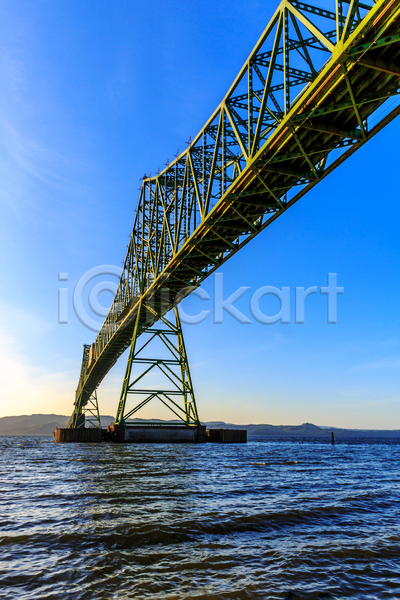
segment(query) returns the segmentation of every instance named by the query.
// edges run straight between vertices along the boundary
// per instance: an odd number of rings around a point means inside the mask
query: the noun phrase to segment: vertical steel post
[[[283,41],[284,75],[284,110],[285,114],[289,111],[290,107],[290,90],[289,67],[289,14],[287,9],[283,8],[284,25],[283,32]]]
[[[131,374],[132,369],[133,361],[135,354],[136,341],[138,336],[140,316],[141,316],[142,302],[141,298],[139,305],[138,311],[135,322],[130,349],[128,360],[123,383],[115,422],[119,423],[123,422],[123,418],[126,404],[127,396]]]
[[[184,398],[186,420],[187,424],[190,424],[191,416],[196,423],[200,423],[198,416],[194,393],[186,351],[181,325],[178,309],[175,305],[174,309],[178,343],[178,348],[181,361],[180,367],[181,367],[182,386]],[[188,402],[188,395],[190,399]]]

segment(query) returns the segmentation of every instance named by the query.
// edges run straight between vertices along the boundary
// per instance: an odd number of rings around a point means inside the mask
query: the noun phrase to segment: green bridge
[[[130,350],[115,421],[116,426],[123,425],[150,401],[157,400],[170,408],[180,423],[189,426],[199,425],[199,420],[177,306],[181,299],[321,181],[400,113],[400,103],[396,97],[400,92],[400,0],[330,0],[331,10],[293,0],[283,0],[221,103],[184,152],[157,175],[143,178],[136,216],[118,288],[110,310],[94,343],[84,347],[82,366],[69,428],[85,427],[85,421],[100,428],[96,389],[125,350]],[[161,372],[167,383],[162,389],[146,389],[142,377],[155,371]],[[150,346],[158,343],[169,356],[150,357]],[[343,181],[341,195],[347,194]],[[172,308],[174,319],[167,318]]]

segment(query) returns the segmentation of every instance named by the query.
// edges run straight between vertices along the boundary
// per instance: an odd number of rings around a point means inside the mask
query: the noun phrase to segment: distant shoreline
[[[314,425],[310,423],[305,423],[301,425],[240,424],[226,423],[221,421],[203,422],[210,428],[218,428],[247,429],[249,437],[276,438],[298,438],[329,439],[333,430],[336,440],[353,438],[360,439],[400,439],[400,430],[356,429],[349,429]],[[50,414],[36,414],[32,415],[10,416],[0,418],[0,435],[51,435],[56,427],[63,428],[67,425],[70,416]],[[106,428],[113,420],[112,416],[107,415],[101,417],[102,427]],[[140,423],[143,419],[134,419]],[[154,418],[155,423],[161,421]]]

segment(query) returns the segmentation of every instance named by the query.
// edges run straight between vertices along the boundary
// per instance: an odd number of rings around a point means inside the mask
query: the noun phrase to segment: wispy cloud
[[[361,364],[351,367],[351,371],[359,373],[362,372],[367,372],[387,370],[391,370],[400,369],[400,356],[395,356],[393,357],[388,357],[379,359]]]
[[[53,92],[44,85],[42,90],[36,80],[38,76],[33,70],[29,70],[21,60],[12,56],[11,51],[3,48],[0,52],[0,83],[2,90],[0,101],[0,183],[2,203],[16,216],[23,215],[27,207],[34,208],[41,212],[46,204],[45,200],[60,204],[70,204],[72,198],[93,202],[96,180],[90,177],[93,167],[90,156],[90,152],[86,152],[79,127],[71,122],[61,100],[57,98]]]

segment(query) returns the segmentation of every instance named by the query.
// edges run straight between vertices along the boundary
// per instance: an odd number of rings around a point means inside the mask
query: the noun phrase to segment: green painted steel
[[[138,312],[132,337],[132,341],[115,422],[117,424],[127,424],[129,419],[152,400],[156,399],[169,408],[178,420],[186,425],[200,425],[182,331],[178,309],[174,308],[175,322],[171,322],[165,316],[160,318],[160,327],[150,328],[140,325],[142,310],[149,310],[141,302],[141,308]],[[164,386],[153,389],[141,387],[143,378],[153,370],[163,375]],[[160,341],[165,354],[156,358],[143,356],[143,349],[149,351],[154,340]],[[134,407],[126,411],[126,404],[129,395],[134,395],[136,399]],[[144,369],[131,382],[132,369],[134,365],[140,366]],[[141,334],[144,339],[140,339],[141,344],[137,341]],[[154,314],[150,312],[150,317]],[[158,314],[153,315],[158,318]]]
[[[296,202],[400,113],[400,13],[399,0],[357,1],[332,0],[332,10],[293,0],[283,0],[222,102],[186,150],[161,172],[143,179],[135,221],[118,289],[109,313],[93,345],[85,351],[70,427],[75,427],[90,397],[111,367],[139,334],[152,326],[195,287]],[[385,109],[390,99],[397,104],[390,113]],[[151,305],[152,311],[142,311],[143,307]]]
[[[101,423],[99,411],[97,395],[97,391],[94,390],[88,401],[82,408],[82,413],[86,419],[82,419],[81,426],[85,426],[86,423],[89,427],[96,428],[101,428]]]

